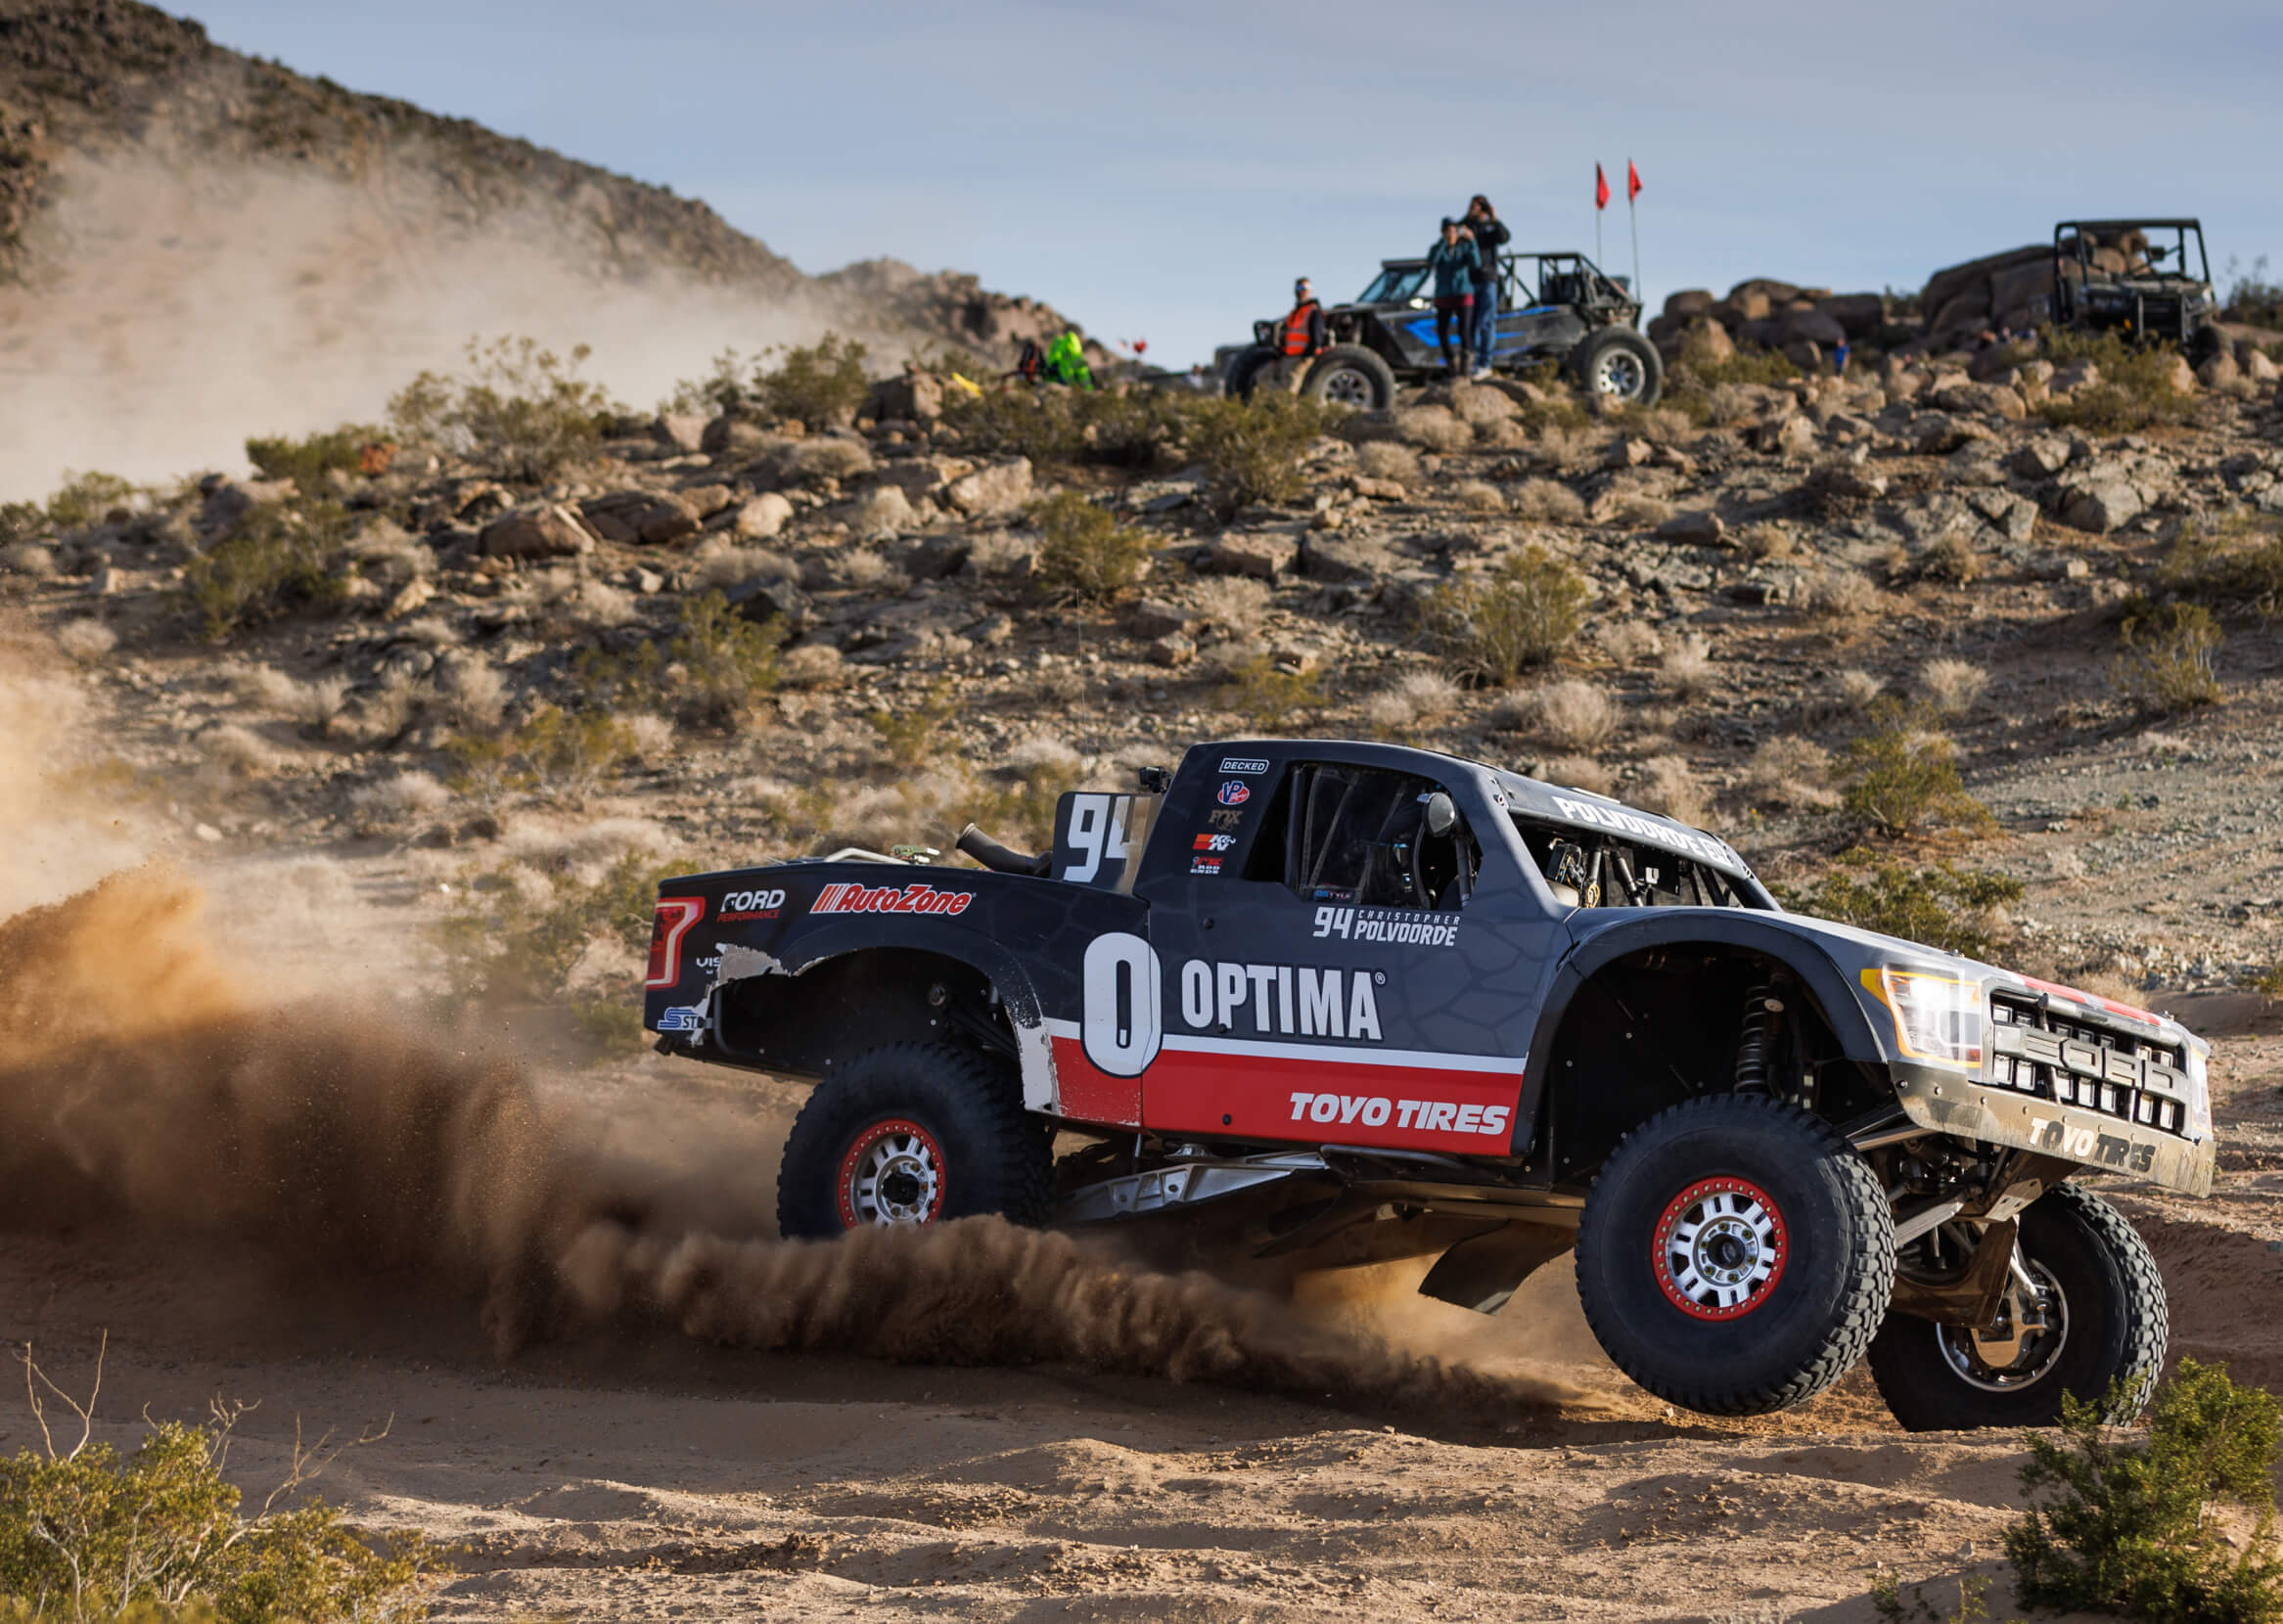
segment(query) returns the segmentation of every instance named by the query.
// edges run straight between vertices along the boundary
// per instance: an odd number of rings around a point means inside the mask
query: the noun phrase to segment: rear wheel
[[[1571,354],[1573,370],[1589,394],[1612,404],[1654,405],[1661,395],[1664,373],[1662,356],[1647,338],[1632,328],[1607,328],[1589,336]]]
[[[1301,393],[1309,398],[1360,410],[1384,410],[1393,405],[1397,385],[1392,369],[1383,357],[1366,347],[1355,344],[1334,344],[1314,360],[1301,383]]]
[[[2037,1200],[2020,1218],[2018,1248],[2027,1278],[2010,1281],[1996,1323],[1986,1328],[1952,1327],[1902,1314],[1890,1315],[1869,1352],[1872,1376],[1896,1420],[1911,1430],[2043,1426],[2059,1421],[2065,1393],[2105,1408],[2104,1420],[2121,1424],[2136,1414],[2163,1362],[2169,1335],[2169,1312],[2160,1272],[2145,1243],[2121,1213],[2093,1194],[2064,1183]],[[2113,1384],[2122,1381],[2115,1404],[2109,1402]]]
[[[1023,1109],[1016,1080],[1002,1067],[975,1053],[942,1045],[886,1045],[859,1055],[819,1084],[800,1111],[788,1138],[778,1179],[778,1222],[787,1238],[828,1238],[855,1228],[911,1226],[996,1212],[1022,1224],[1044,1220],[1051,1173],[1049,1141],[1043,1126]]]
[[[1861,1357],[1886,1310],[1894,1277],[1895,1245],[1889,1203],[1870,1169],[1835,1130],[1805,1110],[1761,1097],[1726,1095],[1688,1102],[1660,1113],[1624,1139],[1598,1176],[1584,1206],[1576,1252],[1577,1286],[1588,1324],[1614,1363],[1642,1387],[1680,1406],[1714,1415],[1761,1414],[1798,1404],[1834,1382]]]

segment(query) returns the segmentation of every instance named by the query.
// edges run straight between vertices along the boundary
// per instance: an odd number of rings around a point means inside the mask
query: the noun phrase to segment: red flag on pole
[[[1605,209],[1612,197],[1612,192],[1605,176],[1601,165],[1597,162],[1595,166],[1596,175],[1595,194],[1595,205],[1598,210]]]
[[[1637,198],[1642,189],[1642,182],[1632,161],[1628,158],[1628,174],[1627,195],[1629,203]]]

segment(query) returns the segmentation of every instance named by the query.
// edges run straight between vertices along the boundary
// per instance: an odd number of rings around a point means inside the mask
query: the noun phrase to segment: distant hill
[[[214,45],[199,23],[130,0],[0,0],[0,499],[50,485],[62,468],[103,467],[142,477],[233,462],[242,436],[369,416],[419,367],[450,363],[469,337],[512,332],[595,347],[594,372],[625,398],[646,403],[726,346],[749,352],[835,328],[867,340],[885,362],[915,348],[953,343],[996,359],[1023,337],[1072,325],[1047,305],[982,290],[974,277],[875,260],[812,278],[700,202],[402,102],[361,93]]]

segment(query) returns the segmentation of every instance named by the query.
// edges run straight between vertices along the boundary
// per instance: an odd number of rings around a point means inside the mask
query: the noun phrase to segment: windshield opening
[[[1428,269],[1424,264],[1385,267],[1357,298],[1356,303],[1381,303],[1406,300],[1415,295],[1426,280]]]
[[[1716,869],[1660,848],[1592,831],[1536,823],[1518,816],[1513,819],[1532,860],[1562,905],[1573,907],[1663,907],[1693,906],[1751,908],[1756,905]]]

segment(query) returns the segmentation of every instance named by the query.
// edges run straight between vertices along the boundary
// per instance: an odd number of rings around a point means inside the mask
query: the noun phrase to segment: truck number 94
[[[1129,830],[1132,796],[1098,793],[1073,794],[1066,839],[1074,857],[1061,877],[1066,881],[1082,884],[1094,881],[1107,860],[1121,867],[1129,853]]]

